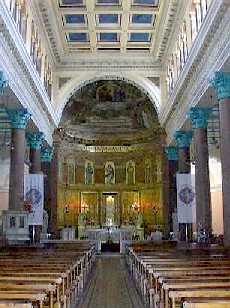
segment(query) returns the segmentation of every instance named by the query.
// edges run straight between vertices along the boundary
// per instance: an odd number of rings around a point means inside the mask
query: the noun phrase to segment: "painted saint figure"
[[[145,161],[145,184],[150,184],[151,182],[151,162],[149,159]]]
[[[135,184],[135,163],[133,161],[129,161],[126,165],[126,184],[131,185]]]
[[[115,184],[115,167],[113,162],[107,162],[105,166],[105,184]]]
[[[93,180],[94,172],[93,162],[89,161],[87,161],[85,165],[85,184],[93,184]]]

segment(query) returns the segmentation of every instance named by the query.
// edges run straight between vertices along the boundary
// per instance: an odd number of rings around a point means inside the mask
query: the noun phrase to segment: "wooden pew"
[[[95,259],[95,245],[88,244],[82,246],[76,243],[69,245],[61,244],[61,247],[55,242],[55,248],[53,244],[48,249],[21,247],[10,248],[6,251],[0,252],[0,304],[7,305],[14,304],[18,305],[19,301],[23,304],[23,295],[28,304],[29,308],[35,301],[39,302],[40,307],[47,305],[52,308],[54,305],[60,308],[62,304],[64,308],[74,304],[75,296],[72,296],[73,293],[79,295],[79,290],[82,290],[87,277]],[[78,287],[81,283],[81,288]],[[3,295],[5,291],[5,298]],[[4,304],[6,300],[7,304]]]

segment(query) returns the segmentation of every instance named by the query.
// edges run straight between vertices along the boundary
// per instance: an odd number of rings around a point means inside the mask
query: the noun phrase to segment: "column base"
[[[29,233],[28,216],[28,212],[26,211],[6,210],[8,211],[3,211],[3,233],[5,236],[9,244],[22,244],[30,241]]]

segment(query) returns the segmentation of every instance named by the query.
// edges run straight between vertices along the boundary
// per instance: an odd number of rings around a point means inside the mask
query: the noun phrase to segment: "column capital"
[[[25,129],[29,120],[31,116],[31,115],[27,110],[26,108],[22,108],[18,109],[6,109],[8,116],[11,122],[11,127],[17,129]]]
[[[41,150],[41,161],[44,162],[51,162],[51,161],[53,157],[53,147],[49,146],[47,147],[42,147]]]
[[[1,96],[4,92],[4,90],[8,85],[8,81],[5,79],[3,71],[0,71],[0,94]]]
[[[215,72],[214,78],[211,80],[211,84],[215,89],[217,93],[217,96],[219,100],[230,98],[230,72],[226,72],[220,71],[219,72]]]
[[[175,132],[174,137],[176,141],[177,145],[178,148],[189,147],[190,145],[190,144],[192,137],[192,131],[188,130],[190,131],[188,131],[179,130]]]
[[[178,152],[177,147],[173,146],[168,146],[166,147],[165,148],[165,152],[167,156],[168,161],[169,160],[176,161],[178,160]]]
[[[192,123],[192,127],[195,129],[200,128],[207,128],[208,124],[208,119],[212,111],[212,109],[211,108],[197,107],[191,107],[190,111],[188,112],[188,116]]]
[[[27,132],[26,135],[27,143],[30,148],[36,150],[40,148],[44,139],[44,134],[41,132]]]

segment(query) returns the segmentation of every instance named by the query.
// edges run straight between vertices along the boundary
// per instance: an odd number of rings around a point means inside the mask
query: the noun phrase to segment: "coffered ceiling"
[[[132,54],[150,57],[156,47],[159,51],[159,56],[162,49],[162,45],[167,43],[169,33],[165,33],[165,27],[170,28],[178,5],[178,1],[152,0],[48,0],[44,1],[40,0],[37,1],[33,0],[40,22],[47,35],[52,52],[59,63],[71,57],[78,56],[78,57],[104,55],[122,55],[127,56]],[[155,43],[157,38],[158,44]]]

